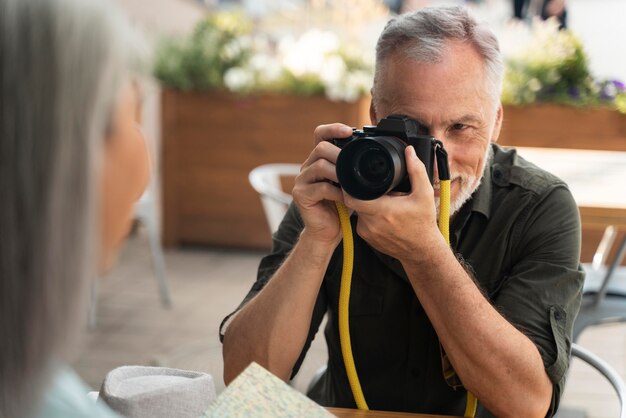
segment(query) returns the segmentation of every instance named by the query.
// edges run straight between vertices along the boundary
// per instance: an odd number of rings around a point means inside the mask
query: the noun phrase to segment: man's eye
[[[467,128],[467,125],[460,123],[455,123],[457,124],[453,124],[451,127],[452,130],[463,130]]]

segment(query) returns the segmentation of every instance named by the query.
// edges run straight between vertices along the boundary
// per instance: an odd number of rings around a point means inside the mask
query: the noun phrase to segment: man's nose
[[[429,135],[433,136],[436,139],[442,141],[443,145],[444,143],[444,149],[446,145],[445,139],[446,141],[445,134],[445,130],[443,129],[431,129],[429,133]]]

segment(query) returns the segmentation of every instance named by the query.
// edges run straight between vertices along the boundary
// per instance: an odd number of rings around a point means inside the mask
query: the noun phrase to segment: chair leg
[[[92,281],[90,291],[90,303],[88,311],[88,330],[95,330],[97,323],[97,318],[96,314],[97,310],[97,279]]]
[[[606,227],[602,238],[599,244],[593,257],[592,264],[592,268],[596,270],[600,269],[605,263],[609,252],[617,235],[617,228],[612,225]]]
[[[599,290],[595,301],[596,305],[600,303],[602,299],[606,297],[609,281],[613,275],[615,271],[620,265],[626,254],[626,236],[620,244],[617,251],[615,257],[608,268],[606,274],[604,278],[601,286]]]
[[[142,219],[142,220],[146,227],[148,234],[148,238],[151,251],[154,272],[159,286],[162,305],[167,308],[171,307],[171,295],[166,276],[164,257],[155,222],[151,219]]]

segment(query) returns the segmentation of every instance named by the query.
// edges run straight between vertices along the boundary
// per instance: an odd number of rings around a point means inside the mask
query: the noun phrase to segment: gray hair
[[[99,166],[105,139],[115,103],[132,66],[130,28],[121,14],[105,1],[86,0],[1,0],[0,5],[0,337],[0,417],[28,416],[33,413],[53,370],[53,363],[67,361],[85,318],[88,284],[95,278],[99,251],[97,207]]]
[[[447,7],[427,7],[414,12],[401,15],[392,19],[388,22],[378,40],[376,51],[376,65],[374,81],[374,97],[376,101],[376,89],[387,58],[398,51],[406,57],[420,62],[433,63],[439,62],[444,51],[446,41],[454,40],[471,43],[483,59],[492,95],[495,101],[499,101],[504,70],[503,60],[499,50],[498,42],[493,32],[485,26],[478,23],[469,13],[467,9],[461,6],[451,6]]]

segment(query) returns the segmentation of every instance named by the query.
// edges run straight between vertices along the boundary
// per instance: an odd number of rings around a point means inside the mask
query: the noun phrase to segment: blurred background
[[[115,0],[144,35],[154,58],[144,90],[143,123],[153,159],[153,181],[137,206],[135,227],[116,269],[94,287],[89,330],[74,367],[84,380],[96,390],[109,370],[124,364],[158,365],[206,371],[213,375],[219,393],[223,388],[221,346],[218,337],[219,322],[240,303],[255,279],[258,262],[271,245],[271,233],[290,194],[290,174],[312,149],[312,130],[318,124],[339,121],[359,128],[367,124],[375,42],[390,14],[431,5],[465,4],[497,33],[508,66],[502,98],[506,108],[501,144],[522,148],[521,155],[567,180],[579,205],[583,227],[582,262],[600,278],[617,255],[626,227],[626,56],[624,52],[626,4],[623,0],[566,0],[554,19],[547,19],[542,0],[529,0],[514,19],[514,0],[437,1],[327,0],[204,0]],[[619,403],[609,384],[586,366],[574,360],[563,404],[566,408],[589,417],[615,417]],[[607,324],[586,328],[577,341],[609,362],[622,376],[626,376],[625,326],[608,317]],[[320,332],[293,386],[304,391],[313,374],[326,360],[325,344]],[[271,166],[248,177],[255,168],[277,163],[289,166]],[[626,280],[625,267],[618,267],[615,276]]]

